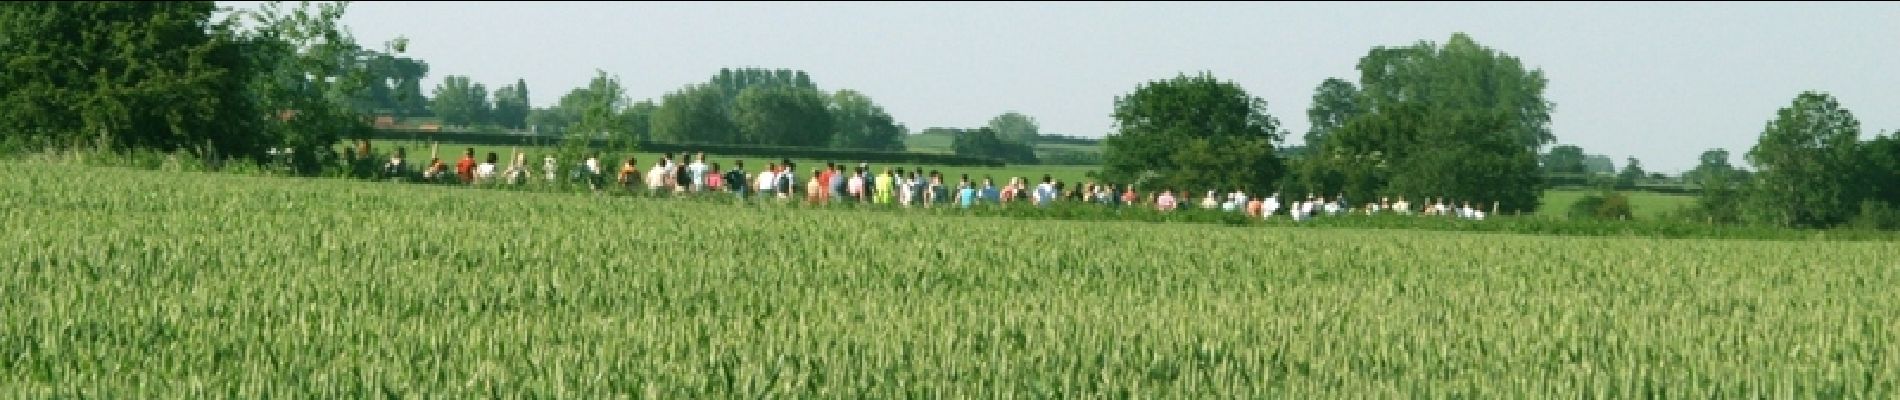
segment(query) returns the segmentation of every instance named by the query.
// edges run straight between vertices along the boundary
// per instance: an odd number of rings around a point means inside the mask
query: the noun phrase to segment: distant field
[[[952,136],[938,133],[924,134],[920,133],[906,136],[905,143],[909,151],[928,153],[953,154]],[[1037,145],[1038,156],[1046,156],[1050,150],[1061,150],[1099,153],[1103,148],[1099,145],[1087,145],[1067,143],[1043,143]]]
[[[1633,216],[1638,219],[1655,219],[1682,208],[1694,205],[1696,197],[1688,195],[1678,195],[1636,191],[1621,192],[1630,199]],[[1550,190],[1545,192],[1543,203],[1536,212],[1540,215],[1551,216],[1561,218],[1565,217],[1569,207],[1585,196],[1596,192],[1580,190]]]

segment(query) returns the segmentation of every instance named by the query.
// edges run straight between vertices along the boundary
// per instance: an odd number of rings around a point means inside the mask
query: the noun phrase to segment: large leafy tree
[[[1778,110],[1776,118],[1767,123],[1758,141],[1745,156],[1756,168],[1751,210],[1759,211],[1753,216],[1756,221],[1782,226],[1811,227],[1831,226],[1846,221],[1851,215],[1858,200],[1853,178],[1857,173],[1855,162],[1860,126],[1856,118],[1830,95],[1812,91],[1799,94],[1790,106]]]
[[[527,124],[527,118],[530,108],[530,102],[528,89],[524,79],[518,79],[516,83],[498,88],[493,94],[493,106],[491,117],[493,123],[504,128],[513,129],[525,129]]]
[[[856,91],[845,89],[832,94],[829,105],[837,132],[834,136],[832,146],[842,148],[900,151],[904,149],[905,127],[895,123],[892,117],[868,97]]]
[[[1516,58],[1484,47],[1462,34],[1456,34],[1443,47],[1427,42],[1399,48],[1376,47],[1358,62],[1361,78],[1357,109],[1359,113],[1321,140],[1322,160],[1305,165],[1304,170],[1331,170],[1333,185],[1322,179],[1307,179],[1315,189],[1329,190],[1336,186],[1351,196],[1369,199],[1371,195],[1443,197],[1484,206],[1496,205],[1503,213],[1536,209],[1544,184],[1537,149],[1553,139],[1548,127],[1551,104],[1543,98],[1544,79],[1540,70],[1526,70]]]
[[[1360,105],[1358,89],[1349,81],[1337,78],[1328,78],[1317,87],[1312,98],[1312,104],[1306,112],[1311,126],[1303,138],[1306,146],[1315,147],[1323,143],[1326,136],[1335,130],[1341,128],[1351,119],[1365,112]]]
[[[1181,75],[1171,79],[1148,82],[1137,87],[1133,93],[1116,98],[1113,116],[1117,122],[1117,131],[1104,140],[1104,178],[1138,184],[1147,189],[1167,187],[1183,190],[1201,190],[1217,188],[1244,188],[1250,191],[1268,190],[1282,173],[1283,165],[1273,150],[1282,137],[1278,121],[1266,113],[1266,101],[1250,95],[1236,84],[1203,73],[1195,76]]]
[[[1647,172],[1642,167],[1639,160],[1634,157],[1628,157],[1626,165],[1618,175],[1618,186],[1630,186],[1639,182],[1647,176]]]
[[[1587,156],[1579,146],[1571,145],[1559,145],[1551,148],[1549,152],[1545,154],[1541,163],[1545,171],[1549,173],[1568,174],[1582,174],[1587,172],[1585,162]]]
[[[661,104],[652,116],[651,125],[652,136],[655,140],[677,143],[735,143],[739,140],[737,128],[728,112],[720,90],[714,86],[701,84],[689,86],[663,96]]]
[[[458,126],[474,126],[488,123],[487,118],[493,106],[489,101],[487,89],[483,84],[473,82],[466,76],[448,75],[434,91],[431,103],[434,112],[443,125]]]
[[[209,24],[216,6],[211,2],[45,2],[10,4],[0,8],[0,116],[0,127],[9,140],[39,146],[74,147],[97,145],[106,149],[145,148],[261,156],[274,139],[252,134],[264,113],[246,95],[246,77],[257,74],[259,65],[247,58],[231,24]]]
[[[994,117],[988,122],[987,127],[994,131],[1001,140],[1012,142],[1027,146],[1033,150],[1040,135],[1038,125],[1033,118],[1018,112],[1011,111]]]
[[[761,86],[748,88],[741,92],[735,102],[733,113],[734,123],[740,129],[740,143],[787,146],[823,146],[829,143],[833,132],[833,120],[827,109],[827,99],[815,89],[784,86]]]
[[[1034,152],[1029,146],[1018,142],[1004,140],[996,130],[988,127],[973,129],[960,129],[934,128],[926,131],[930,133],[949,133],[953,136],[952,146],[953,152],[958,156],[989,158],[1011,163],[1023,163],[1032,164],[1038,161]]]
[[[575,121],[570,127],[570,139],[582,138],[605,137],[614,148],[629,150],[634,148],[637,140],[623,113],[630,104],[619,79],[604,72],[597,70],[596,76],[590,80],[586,88],[578,92],[572,110]]]

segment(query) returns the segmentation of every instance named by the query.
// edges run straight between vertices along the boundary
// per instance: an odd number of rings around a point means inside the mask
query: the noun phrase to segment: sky
[[[1727,148],[1737,166],[1773,114],[1807,89],[1831,93],[1860,119],[1864,137],[1900,129],[1900,22],[1900,2],[1836,3],[1273,3],[1251,2],[1170,3],[992,2],[918,3],[691,2],[352,2],[343,21],[361,44],[374,49],[398,35],[409,40],[406,55],[429,63],[425,94],[447,75],[464,75],[493,88],[525,78],[535,107],[547,106],[600,71],[619,77],[632,100],[655,100],[688,84],[705,82],[721,68],[803,69],[824,90],[851,89],[866,94],[914,133],[929,127],[978,127],[1002,112],[1017,111],[1035,118],[1043,132],[1098,138],[1113,131],[1112,101],[1146,82],[1206,71],[1261,98],[1287,133],[1286,145],[1300,144],[1314,87],[1329,76],[1357,81],[1356,61],[1374,47],[1445,41],[1457,31],[1544,72],[1549,81],[1544,97],[1555,104],[1551,126],[1559,144],[1576,144],[1589,153],[1609,155],[1622,168],[1626,157],[1637,157],[1648,171],[1679,172],[1693,168],[1706,148]],[[254,7],[258,2],[219,2],[222,6]]]

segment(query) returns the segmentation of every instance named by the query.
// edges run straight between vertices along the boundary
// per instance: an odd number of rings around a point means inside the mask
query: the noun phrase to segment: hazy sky
[[[408,54],[431,65],[425,94],[445,75],[465,75],[492,88],[524,77],[535,106],[547,106],[601,70],[620,77],[633,100],[654,99],[690,83],[704,82],[721,67],[789,68],[807,71],[823,90],[850,88],[867,94],[914,132],[933,126],[976,127],[1006,110],[1036,117],[1044,132],[1097,137],[1112,131],[1112,100],[1147,81],[1202,71],[1236,82],[1261,99],[1289,134],[1286,144],[1299,144],[1313,87],[1329,76],[1357,81],[1356,61],[1374,46],[1401,46],[1424,40],[1442,43],[1457,31],[1543,70],[1550,81],[1545,96],[1555,104],[1552,126],[1559,143],[1578,144],[1590,153],[1639,158],[1648,170],[1673,172],[1692,168],[1704,148],[1728,148],[1737,164],[1773,114],[1805,89],[1831,92],[1861,120],[1865,136],[1900,128],[1900,3],[827,3],[353,2],[344,20],[361,43],[374,48],[399,34],[410,39]],[[256,2],[219,2],[248,8]]]

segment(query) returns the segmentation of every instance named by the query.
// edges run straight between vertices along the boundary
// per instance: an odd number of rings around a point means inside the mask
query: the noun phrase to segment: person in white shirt
[[[1243,191],[1237,189],[1233,192],[1234,202],[1238,211],[1245,212],[1249,198]]]
[[[1402,215],[1411,215],[1410,204],[1402,195],[1393,205],[1393,210]]]
[[[544,156],[543,165],[543,169],[546,181],[551,182],[555,181],[557,178],[557,159],[551,154],[549,154]]]
[[[1268,219],[1278,211],[1281,206],[1278,192],[1274,192],[1265,200],[1262,208],[1261,217],[1263,219]]]
[[[695,158],[691,164],[686,167],[690,175],[691,189],[696,192],[705,190],[705,176],[708,166],[704,161],[704,153],[696,153]]]
[[[480,183],[487,183],[494,179],[497,169],[496,165],[498,157],[496,153],[489,152],[484,162],[477,165],[475,169],[475,182]]]
[[[591,154],[583,161],[583,171],[588,182],[591,188],[595,190],[600,190],[599,182],[602,172],[597,152]]]
[[[847,194],[853,201],[864,202],[869,200],[870,196],[865,193],[866,186],[864,176],[869,172],[863,167],[859,167],[858,173],[850,175],[846,182],[846,188]]]
[[[518,151],[514,154],[513,160],[503,174],[504,178],[508,184],[512,185],[521,183],[525,181],[526,171],[526,154]]]
[[[778,165],[774,163],[768,163],[766,167],[757,175],[755,183],[759,192],[762,196],[774,194],[775,190],[775,185],[777,181],[777,174],[774,172]]]
[[[1301,205],[1301,211],[1303,215],[1309,218],[1313,217],[1319,201],[1316,197],[1312,197]]]

